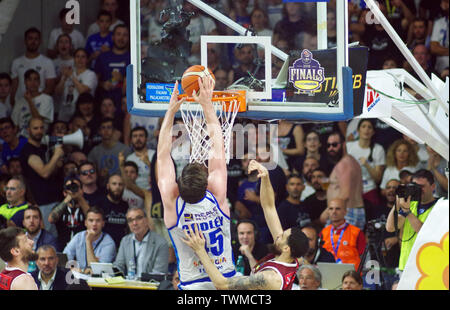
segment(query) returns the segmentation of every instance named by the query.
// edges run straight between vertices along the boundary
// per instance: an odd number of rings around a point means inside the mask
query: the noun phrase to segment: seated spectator
[[[49,128],[49,135],[51,136],[55,136],[62,137],[68,134],[68,124],[64,121],[58,120],[54,120],[56,121],[52,122]]]
[[[403,134],[403,139],[404,139],[410,143],[414,150],[416,152],[419,159],[419,163],[418,166],[425,169],[428,163],[429,155],[426,148],[426,145],[422,143],[419,143],[405,134]]]
[[[29,123],[28,129],[29,137],[27,144],[23,148],[20,155],[20,161],[23,171],[23,175],[30,193],[42,211],[44,224],[46,229],[56,236],[57,234],[56,227],[48,222],[48,216],[53,208],[59,200],[60,194],[59,190],[62,186],[57,177],[58,168],[58,163],[64,154],[62,145],[55,145],[53,154],[49,160],[46,154],[47,147],[40,143],[44,134],[44,122],[39,118],[32,118]]]
[[[429,155],[427,166],[427,169],[432,172],[435,180],[436,187],[435,194],[434,192],[435,197],[448,197],[448,179],[445,170],[447,166],[447,161],[443,158],[435,151],[427,145],[426,148]]]
[[[77,166],[77,171],[78,173],[78,169],[81,163],[87,161],[87,157],[84,152],[80,151],[73,151],[69,156],[68,160],[74,162]],[[73,133],[72,131],[69,132]]]
[[[9,117],[11,113],[12,109],[11,101],[11,97],[10,97],[12,89],[12,80],[8,73],[0,73],[0,118],[2,118]]]
[[[269,25],[268,27],[273,30],[275,26],[278,21],[280,21],[283,17],[283,9],[284,9],[282,0],[267,0],[269,1],[264,1],[259,3],[264,5],[263,7],[268,16],[268,21]]]
[[[43,245],[52,245],[55,249],[59,249],[58,242],[57,238],[46,230],[41,228],[43,220],[41,210],[36,206],[30,206],[24,210],[23,227],[26,229],[28,238],[34,241],[33,250],[35,251]]]
[[[403,139],[399,139],[394,142],[389,148],[386,155],[386,168],[384,172],[380,187],[382,191],[385,189],[387,181],[391,179],[399,179],[399,172],[404,169],[405,169],[411,172],[414,172],[418,170],[419,159],[417,153],[409,142]]]
[[[305,187],[302,178],[294,173],[287,178],[286,189],[288,197],[284,200],[277,206],[277,210],[283,230],[287,230],[288,229],[296,226],[301,227],[311,222],[310,217],[306,210],[306,206],[300,201],[301,193]]]
[[[309,249],[307,253],[303,257],[309,264],[314,265],[319,262],[335,263],[335,259],[333,255],[322,247],[323,245],[323,240],[320,239],[317,231],[312,224],[307,224],[301,228],[302,232],[306,235],[309,241]]]
[[[75,49],[84,48],[85,44],[85,38],[81,32],[74,28],[75,25],[71,23],[67,23],[66,19],[66,15],[71,12],[71,9],[63,8],[59,13],[59,19],[61,27],[53,29],[50,34],[48,43],[47,56],[51,58],[55,58],[57,54],[56,43],[59,36],[64,33],[69,35],[72,40],[72,44]]]
[[[136,276],[140,278],[143,273],[168,273],[169,248],[164,238],[152,231],[150,231],[148,217],[143,209],[133,207],[128,210],[126,214],[126,219],[131,233],[125,236],[121,239],[120,246],[114,264],[122,273],[127,274],[130,267],[130,261],[134,263]]]
[[[115,174],[109,177],[106,187],[107,192],[103,199],[98,202],[98,205],[104,212],[105,225],[104,229],[112,238],[115,242],[117,247],[119,246],[122,238],[126,235],[127,231],[126,213],[129,207],[127,203],[123,199],[124,183],[122,178],[119,174]]]
[[[94,72],[88,69],[87,56],[86,52],[83,48],[75,50],[74,55],[74,67],[67,67],[63,69],[61,78],[55,89],[55,93],[60,96],[58,115],[58,119],[68,122],[74,114],[76,110],[76,104],[78,99],[81,94],[86,93],[94,94],[96,90],[98,81],[97,82],[97,77]]]
[[[74,50],[71,37],[67,34],[64,33],[60,35],[59,34],[56,44],[57,57],[53,61],[57,78],[56,80],[58,85],[63,73],[66,68],[70,67],[70,68],[74,66],[74,61],[73,54]]]
[[[269,26],[269,19],[267,13],[262,9],[258,8],[254,8],[252,12],[250,13],[250,17],[251,25],[257,36],[271,36],[272,38],[273,32]]]
[[[67,274],[71,270],[59,267],[58,266],[58,262],[59,262],[56,249],[50,245],[44,245],[40,246],[36,252],[38,256],[36,261],[37,269],[31,273],[37,285],[39,290],[66,290],[68,285],[66,278]]]
[[[111,25],[112,21],[112,17],[109,12],[101,9],[97,16],[97,22],[96,22],[99,26],[99,32],[91,35],[87,38],[86,46],[85,48],[88,55],[88,61],[91,69],[95,68],[95,62],[99,55],[104,52],[108,52],[112,48],[113,44],[112,39],[112,34],[109,29]]]
[[[245,177],[239,184],[237,192],[237,201],[235,202],[234,209],[239,219],[251,219],[255,220],[255,217],[258,212],[257,209],[259,208],[258,201],[252,201],[250,198],[253,196],[248,192],[256,192],[257,188],[258,180],[256,172],[248,173],[248,165],[250,161],[248,152],[241,161],[242,163],[242,170]]]
[[[107,118],[100,121],[99,133],[102,139],[101,143],[93,148],[88,155],[88,160],[96,164],[100,172],[100,184],[105,184],[108,177],[116,173],[119,173],[119,163],[118,156],[121,151],[126,158],[132,151],[124,144],[115,140],[113,134],[114,134],[113,119]]]
[[[0,173],[0,205],[7,203],[6,195],[6,191],[5,188],[8,182],[11,178],[11,176],[7,174]]]
[[[65,160],[62,168],[63,170],[63,176],[64,178],[68,177],[72,175],[77,175],[78,173],[78,166],[75,162],[70,160]],[[81,186],[80,187],[81,189]]]
[[[312,222],[312,224],[318,231],[322,230],[325,224],[327,219],[321,219],[326,217],[327,202],[327,198],[326,191],[328,187],[329,183],[328,177],[325,173],[321,168],[318,168],[313,170],[311,174],[310,181],[312,186],[315,191],[314,193],[304,199],[302,203],[304,204]]]
[[[352,270],[345,272],[343,276],[342,277],[342,290],[362,290],[363,288],[363,280],[361,276],[356,271]]]
[[[363,190],[363,198],[368,201],[374,206],[379,205],[381,202],[377,184],[379,184],[382,178],[385,164],[385,153],[383,147],[380,145],[375,143],[373,138],[376,133],[375,128],[375,122],[370,119],[361,119],[358,124],[357,131],[360,138],[356,141],[347,142],[346,145],[347,154],[353,156],[360,164],[362,174]],[[366,213],[372,212],[366,208]]]
[[[24,212],[28,207],[28,203],[26,200],[26,185],[21,177],[12,177],[7,183],[5,187],[6,197],[6,203],[0,206],[0,215],[4,217],[7,221],[8,226],[24,227],[23,224]]]
[[[398,233],[396,232],[399,227],[402,231],[402,240],[401,244],[399,264],[398,268],[403,271],[410,253],[418,234],[437,201],[437,200],[433,195],[435,188],[434,177],[432,173],[424,168],[414,173],[411,181],[417,184],[422,188],[421,201],[412,201],[406,198],[400,197],[396,200],[395,208],[392,208],[387,219],[386,226],[386,231]],[[397,209],[398,215],[394,213]]]
[[[16,157],[12,157],[8,162],[8,163],[7,167],[8,171],[7,173],[12,176],[21,177],[23,173],[22,168],[20,163],[20,159]]]
[[[106,194],[105,190],[99,186],[98,182],[97,171],[95,164],[88,161],[84,161],[78,166],[79,178],[80,179],[84,197],[87,201],[90,206],[98,206],[98,204],[103,198]]]
[[[8,118],[0,118],[0,137],[4,142],[1,149],[1,158],[0,162],[2,163],[1,170],[2,173],[7,173],[7,166],[9,161],[13,158],[18,158],[22,149],[27,142],[27,138],[22,136],[18,135],[18,127],[14,123],[11,118],[7,117]]]
[[[49,216],[48,221],[56,226],[58,233],[59,248],[64,249],[67,244],[74,236],[76,234],[84,230],[84,224],[83,224],[90,206],[84,197],[81,185],[81,182],[76,175],[72,175],[64,179],[64,189],[63,193],[64,197],[63,201],[54,207]]]
[[[69,260],[76,260],[78,264],[78,268],[85,273],[90,273],[90,264],[93,262],[112,263],[116,255],[116,247],[114,241],[109,234],[102,231],[105,225],[104,216],[102,209],[96,207],[92,207],[88,210],[85,222],[86,230],[75,235],[67,245],[63,251],[67,256]]]
[[[398,64],[396,59],[393,58],[388,56],[389,57],[386,57],[383,63],[382,69],[385,70],[390,69],[399,68]]]
[[[258,241],[258,230],[256,225],[253,221],[249,220],[240,220],[237,224],[236,229],[238,242],[232,244],[234,259],[236,263],[238,256],[243,256],[244,268],[244,275],[248,276],[257,264],[257,262],[270,253],[266,244],[263,244]]]
[[[47,131],[49,124],[53,122],[54,112],[54,105],[52,97],[44,93],[40,92],[39,87],[41,77],[37,71],[33,69],[29,69],[24,74],[26,90],[22,98],[17,98],[11,114],[11,118],[18,127],[20,136],[21,135],[28,138],[28,132],[27,130],[28,124],[31,118],[41,118],[44,122]]]
[[[449,68],[449,37],[448,33],[449,23],[449,0],[441,0],[440,5],[443,15],[442,17],[434,21],[433,26],[430,49],[432,55],[436,57],[436,62],[434,68],[440,75],[444,70]]]
[[[155,155],[155,150],[148,148],[148,132],[145,127],[137,126],[131,129],[130,140],[131,148],[135,151],[126,157],[126,160],[136,163],[138,170],[138,178],[136,179],[136,183],[139,187],[147,190],[151,189],[152,185],[150,181],[150,177],[151,171],[150,172],[151,164],[150,166],[152,160]],[[153,186],[157,186],[154,183]]]
[[[113,98],[118,112],[120,112],[120,104],[123,94],[125,94],[125,84],[126,68],[131,62],[129,47],[129,29],[124,25],[119,25],[114,28],[112,35],[113,46],[110,51],[100,54],[96,61],[94,69],[98,79],[99,95],[102,97],[108,96]]]
[[[17,100],[23,97],[26,91],[25,84],[25,74],[29,69],[33,69],[39,73],[40,77],[39,91],[51,96],[53,95],[56,82],[56,75],[55,68],[52,61],[48,58],[39,53],[39,49],[41,42],[41,32],[35,28],[29,28],[25,33],[25,43],[26,51],[24,55],[15,59],[12,63],[11,69],[12,87],[12,91],[11,95]]]
[[[297,273],[299,281],[299,286],[300,290],[319,290],[321,289],[322,281],[322,275],[319,269],[316,267],[312,265],[303,265],[298,269]]]
[[[360,263],[360,257],[364,252],[366,244],[364,233],[357,227],[347,223],[345,217],[347,212],[344,201],[340,199],[334,199],[328,202],[328,212],[331,224],[325,227],[319,235],[324,242],[323,248],[329,252],[332,253],[337,263],[343,263],[354,264],[357,271]]]
[[[410,30],[408,36],[409,37],[407,45],[410,50],[413,50],[415,46],[420,45],[418,44],[424,45],[428,48],[430,48],[430,40],[431,38],[427,29],[428,23],[427,19],[422,18],[418,17],[416,18],[415,18],[410,27]]]
[[[112,18],[110,27],[109,28],[110,31],[113,31],[116,26],[124,23],[123,21],[118,18],[117,17],[117,13],[119,9],[119,4],[117,0],[101,0],[101,7],[100,5],[101,10],[105,10],[105,11],[109,12]],[[88,37],[96,33],[100,32],[100,26],[97,18],[97,21],[90,25],[87,32],[87,37]]]
[[[433,74],[437,76],[441,75],[440,74],[434,70],[434,69],[431,64],[431,54],[429,53],[429,49],[423,44],[418,44],[413,48],[412,53],[414,57],[425,72],[427,76],[431,79],[432,75]],[[409,63],[405,63],[404,68],[406,70],[415,78],[420,81],[421,81],[421,79],[415,70],[414,71]]]
[[[216,83],[215,86],[215,90],[224,90],[230,85],[231,85],[229,81],[229,72],[231,72],[227,70],[222,68],[218,68],[213,72],[214,74]]]
[[[249,28],[251,24],[251,20],[249,12],[249,0],[238,0],[240,1],[235,1],[231,2],[231,4],[230,9],[228,14],[231,19],[245,28]]]
[[[256,79],[264,79],[264,70],[261,70],[262,67],[256,72],[257,67],[255,63],[255,60],[257,56],[256,51],[253,44],[244,44],[240,45],[237,45],[234,51],[235,57],[237,61],[237,65],[233,67],[233,68],[230,74],[230,79],[232,83],[244,77],[249,77],[249,71]]]

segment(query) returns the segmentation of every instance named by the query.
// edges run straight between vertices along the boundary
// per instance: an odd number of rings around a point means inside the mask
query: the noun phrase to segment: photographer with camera
[[[64,248],[74,235],[84,229],[84,222],[89,206],[88,201],[84,198],[80,179],[75,175],[70,175],[64,179],[64,185],[63,194],[65,198],[61,203],[54,207],[49,216],[48,221],[53,224],[55,224],[58,232],[59,248]]]
[[[426,220],[437,200],[432,194],[436,186],[434,182],[434,178],[432,173],[425,169],[421,169],[413,174],[411,183],[405,185],[401,185],[397,188],[395,208],[392,208],[387,218],[386,229],[389,232],[398,232],[401,237],[401,244],[399,264],[399,269],[404,270],[409,255],[419,232],[423,224]]]

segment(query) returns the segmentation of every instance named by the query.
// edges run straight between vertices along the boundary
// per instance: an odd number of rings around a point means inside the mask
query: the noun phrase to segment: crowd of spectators
[[[111,262],[126,275],[132,263],[138,273],[176,273],[175,253],[163,221],[163,210],[155,176],[158,129],[162,119],[130,115],[127,110],[126,93],[126,68],[130,61],[130,27],[117,18],[118,0],[102,0],[100,11],[85,35],[65,22],[66,8],[57,17],[61,25],[47,34],[32,26],[24,34],[25,54],[14,59],[9,73],[0,73],[0,219],[2,225],[24,227],[35,242],[35,248],[42,257],[36,261],[40,271],[34,275],[40,288],[49,288],[49,270],[55,270],[55,253],[64,252],[70,260],[77,260],[79,271],[88,272],[90,262]],[[394,269],[399,267],[402,245],[389,220],[395,203],[395,189],[401,184],[416,180],[424,189],[422,204],[426,215],[438,197],[447,197],[448,180],[445,174],[447,162],[429,146],[419,144],[379,120],[354,120],[346,122],[312,123],[278,122],[277,134],[266,132],[271,147],[275,141],[281,155],[270,173],[283,229],[300,225],[310,240],[310,250],[304,260],[313,265],[318,262],[351,262],[356,267],[368,241],[364,223],[385,217],[390,232],[382,231],[383,247],[388,267]],[[428,74],[433,73],[444,79],[449,74],[448,35],[449,1],[387,0],[380,3],[380,8]],[[231,1],[211,0],[206,2],[245,27],[251,27],[259,35],[271,35],[274,45],[286,52],[295,49],[317,47],[315,3],[284,3],[280,0],[241,0]],[[259,149],[247,148],[244,158],[232,158],[228,166],[228,201],[232,210],[234,259],[242,254],[245,264],[244,274],[249,274],[252,266],[269,252],[268,246],[272,241],[259,204],[259,182],[256,176],[247,172],[249,157],[266,162]],[[348,205],[337,199],[326,201],[331,172],[344,155],[350,155],[359,163],[365,212],[362,225],[348,230],[354,240],[352,258],[341,257],[334,244],[328,246],[330,234],[346,230]],[[368,70],[402,67],[412,72],[383,28],[377,23],[367,23],[368,10],[359,1],[353,0],[349,2],[350,39],[370,48]],[[223,49],[211,44],[207,49],[210,66],[216,77],[216,89],[223,89],[255,69],[258,51],[246,44],[237,49]],[[220,23],[204,15],[186,0],[183,8],[195,13],[188,27],[192,44],[190,63],[198,65],[200,53],[199,38],[202,34],[234,34]],[[166,0],[141,0],[141,26],[145,40],[142,49],[159,40],[162,27],[158,14],[168,5]],[[83,149],[72,145],[46,145],[42,137],[67,135],[81,130],[85,138]],[[298,273],[299,289],[320,288],[321,276],[317,268],[304,267]],[[328,3],[328,48],[336,45],[336,33],[333,25],[335,0]],[[363,288],[363,282],[359,273],[344,274],[342,280],[345,288]],[[272,64],[275,77],[283,64],[274,58]],[[174,158],[178,173],[188,161]],[[48,35],[46,54],[41,54],[43,37]],[[241,124],[261,124],[252,120],[238,119]],[[45,257],[53,259],[51,269]]]

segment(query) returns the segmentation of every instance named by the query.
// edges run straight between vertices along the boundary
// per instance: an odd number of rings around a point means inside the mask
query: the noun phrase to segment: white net
[[[191,144],[190,163],[196,162],[207,166],[207,162],[211,150],[212,142],[209,138],[205,118],[202,107],[200,104],[193,102],[185,101],[180,108],[181,115],[190,139]],[[226,101],[220,100],[216,100],[212,101],[217,116],[220,124],[224,141],[225,157],[227,165],[230,158],[230,150],[232,129],[239,107],[239,100],[235,99],[227,100]]]

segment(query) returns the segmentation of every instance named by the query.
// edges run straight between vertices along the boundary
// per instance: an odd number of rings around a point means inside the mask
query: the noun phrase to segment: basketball
[[[193,91],[195,90],[198,95],[199,89],[198,78],[200,77],[204,77],[210,75],[215,81],[215,77],[211,70],[200,65],[196,65],[189,67],[183,74],[181,81],[181,85],[184,91],[188,96],[192,96]]]

